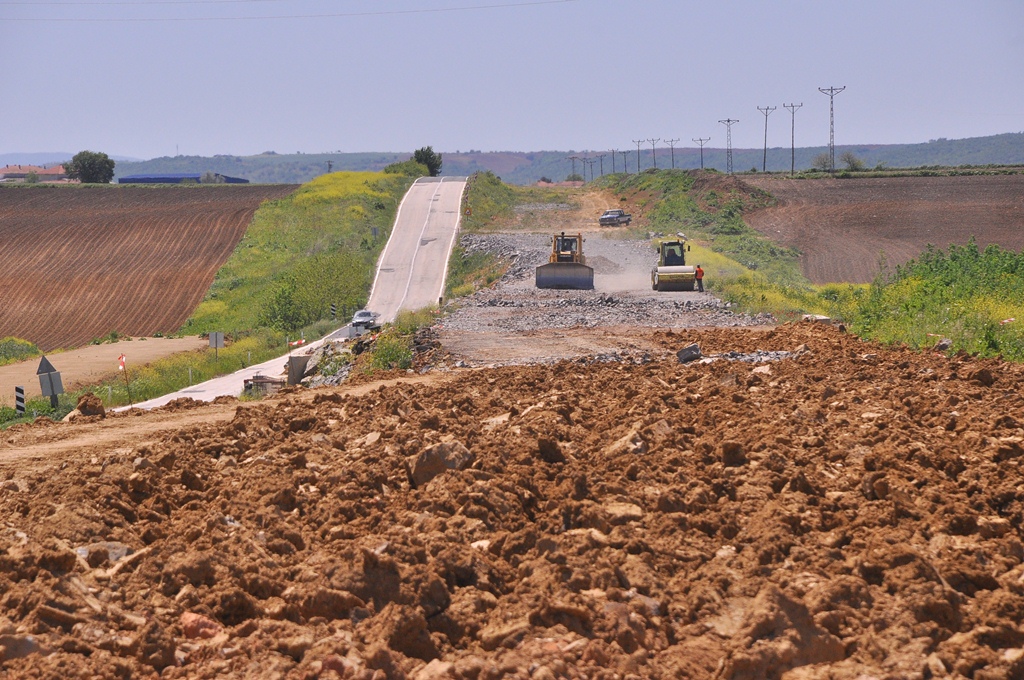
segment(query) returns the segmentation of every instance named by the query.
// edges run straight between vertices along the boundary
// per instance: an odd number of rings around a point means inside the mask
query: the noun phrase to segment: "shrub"
[[[39,355],[40,351],[36,345],[28,341],[22,339],[8,336],[0,340],[0,365],[2,365],[16,362]]]

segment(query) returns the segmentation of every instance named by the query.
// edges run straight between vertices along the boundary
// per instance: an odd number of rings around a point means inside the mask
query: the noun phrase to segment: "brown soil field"
[[[748,224],[778,243],[798,248],[803,253],[802,266],[805,275],[814,283],[842,282],[869,283],[878,272],[882,254],[890,268],[919,256],[929,244],[945,249],[951,244],[965,245],[973,235],[981,249],[992,243],[1017,252],[1024,248],[1024,174],[987,176],[791,180],[780,178],[743,176],[743,181],[772,193],[780,204],[744,216]]]
[[[219,267],[225,262],[244,233],[261,201],[283,197],[296,189],[291,184],[199,187],[67,187],[0,189],[0,287],[4,292],[4,304],[0,309],[0,337],[13,336],[33,341],[44,351],[80,346],[114,331],[127,336],[146,336],[177,331],[202,299]]]
[[[0,441],[0,675],[23,678],[75,677],[452,679],[675,678],[830,680],[962,677],[984,680],[1024,676],[1024,494],[1020,486],[1024,448],[1024,367],[878,346],[825,324],[803,323],[764,329],[635,330],[650,356],[642,360],[587,360],[414,375],[371,385],[291,391],[252,404],[226,399],[205,407],[182,401],[159,410],[14,426]],[[731,359],[681,364],[672,353],[692,341],[710,353],[786,352],[759,365]]]

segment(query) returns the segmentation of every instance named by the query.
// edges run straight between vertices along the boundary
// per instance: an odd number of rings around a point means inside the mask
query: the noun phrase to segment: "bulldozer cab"
[[[555,250],[557,254],[557,261],[562,262],[577,262],[579,247],[579,236],[571,236],[559,235],[555,237]]]
[[[685,258],[681,244],[673,244],[665,246],[664,255],[664,263],[666,266],[685,265]]]

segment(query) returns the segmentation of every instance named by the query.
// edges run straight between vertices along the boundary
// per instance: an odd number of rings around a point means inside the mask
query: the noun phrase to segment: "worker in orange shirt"
[[[704,292],[703,281],[704,271],[698,263],[695,272],[695,277],[698,289],[698,292]]]

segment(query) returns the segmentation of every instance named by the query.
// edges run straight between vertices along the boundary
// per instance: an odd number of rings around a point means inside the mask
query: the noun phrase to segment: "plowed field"
[[[943,249],[950,244],[964,245],[973,235],[981,248],[993,243],[1016,252],[1024,248],[1024,175],[958,177],[923,177],[799,180],[744,177],[745,182],[764,189],[779,199],[779,205],[746,215],[747,223],[775,241],[803,251],[802,269],[811,282],[870,282],[878,272],[882,254],[890,268],[918,256],[929,243]]]
[[[204,296],[216,272],[232,252],[248,226],[257,207],[264,200],[285,196],[296,188],[290,185],[207,187],[76,187],[7,189],[0,191],[0,287],[5,302],[0,307],[0,335],[24,338],[37,344],[43,351],[80,346],[115,331],[123,335],[146,336],[178,330]]]
[[[17,678],[69,677],[457,679],[556,678],[882,679],[947,677],[1016,678],[1024,676],[1024,498],[1020,486],[1024,448],[1024,371],[1020,366],[879,347],[823,325],[807,323],[776,328],[645,331],[645,343],[662,348],[645,361],[585,361],[429,374],[381,385],[287,393],[260,403],[178,404],[157,412],[58,425],[43,422],[11,428],[0,443],[8,478],[0,487],[0,672]],[[690,341],[709,353],[786,352],[776,361],[756,365],[728,359],[682,365],[670,353]]]

